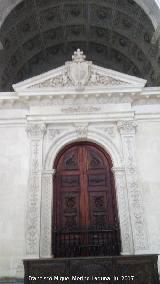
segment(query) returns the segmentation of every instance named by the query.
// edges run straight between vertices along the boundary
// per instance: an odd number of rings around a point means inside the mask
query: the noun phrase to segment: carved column
[[[121,242],[122,247],[121,250],[121,254],[124,255],[129,255],[134,253],[133,239],[132,235],[131,222],[129,211],[128,196],[126,189],[126,185],[125,168],[119,168],[115,167],[117,168],[112,168],[112,171],[114,175],[115,179],[116,191],[119,217],[120,224]]]
[[[48,258],[52,256],[51,254],[52,250],[51,245],[52,239],[52,218],[53,198],[53,175],[55,174],[55,170],[54,169],[52,170],[47,170],[43,171],[42,176],[42,195],[41,214],[41,228],[40,247],[40,257],[46,257]]]
[[[145,224],[143,206],[141,191],[139,187],[137,175],[136,162],[135,143],[136,123],[133,121],[119,121],[118,124],[118,128],[120,132],[121,136],[125,166],[126,177],[127,191],[128,189],[129,206],[132,226],[133,236],[134,247],[135,253],[145,253],[148,249],[148,243],[147,232]]]
[[[33,257],[39,257],[40,237],[40,220],[41,198],[41,182],[42,162],[43,140],[44,135],[46,131],[46,126],[43,124],[29,124],[27,127],[27,132],[30,139],[30,165],[29,184],[27,196],[27,205],[26,228],[26,256]]]

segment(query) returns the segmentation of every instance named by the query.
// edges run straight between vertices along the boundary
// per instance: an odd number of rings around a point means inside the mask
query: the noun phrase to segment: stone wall
[[[0,239],[0,278],[6,279],[6,277],[23,278],[23,268],[22,259],[29,258],[51,257],[51,227],[53,190],[52,179],[55,171],[53,164],[59,151],[68,144],[78,141],[90,141],[98,144],[107,151],[112,160],[116,189],[117,201],[121,232],[122,254],[160,254],[159,236],[160,232],[160,211],[159,207],[160,191],[160,176],[159,172],[160,154],[160,88],[145,88],[145,81],[140,79],[95,66],[85,60],[82,52],[78,50],[73,57],[73,61],[62,67],[13,86],[16,92],[6,93],[0,93]],[[74,76],[77,65],[82,63],[83,81],[78,81],[79,77]]]
[[[26,125],[9,124],[5,121],[0,127],[0,173],[1,185],[0,190],[1,194],[0,203],[0,212],[1,218],[0,227],[0,249],[1,253],[0,264],[1,268],[0,273],[0,277],[16,277],[19,269],[22,271],[21,259],[26,258],[26,224],[27,204],[29,189],[29,182],[30,148],[30,140],[26,132]],[[147,121],[137,120],[137,128],[135,137],[136,145],[136,158],[138,178],[138,185],[142,193],[142,199],[144,207],[142,205],[146,228],[148,244],[147,253],[160,253],[160,245],[159,241],[160,227],[159,219],[160,215],[159,203],[160,195],[159,189],[160,185],[159,165],[160,161],[160,123],[159,119],[154,120],[148,116]],[[47,126],[43,151],[44,151],[44,159],[47,154],[50,145],[57,135],[57,140],[59,136],[62,132],[65,140],[65,127],[66,129],[66,137],[69,130],[74,131],[71,124],[61,126],[54,123],[54,127]],[[115,141],[117,147],[121,152],[122,148],[121,141],[117,127],[117,122],[108,123],[107,119],[105,123],[91,123],[90,130],[96,128],[108,131],[110,138]],[[82,140],[89,140],[91,139],[83,137]],[[45,173],[45,180],[47,183],[47,174]],[[80,139],[75,135],[75,141]],[[37,257],[40,252],[37,250]],[[102,145],[102,140],[98,142]],[[40,237],[38,234],[38,239],[40,242]],[[39,228],[40,223],[36,224]],[[82,134],[82,128],[80,133]],[[43,255],[43,247],[42,252]]]

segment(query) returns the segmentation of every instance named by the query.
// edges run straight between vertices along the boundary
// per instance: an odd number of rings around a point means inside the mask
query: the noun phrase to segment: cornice
[[[52,105],[56,107],[63,105],[63,109],[67,107],[64,106],[72,107],[85,104],[95,106],[107,104],[119,104],[128,103],[135,106],[136,105],[160,104],[160,87],[144,88],[140,90],[133,87],[129,91],[121,89],[120,87],[116,89],[114,88],[100,89],[96,88],[86,88],[84,92],[82,91],[75,91],[75,89],[69,90],[68,88],[66,91],[62,90],[49,89],[45,91],[45,89],[33,90],[27,90],[18,92],[0,93],[0,109],[5,109],[10,107],[15,108],[23,107],[28,108],[33,105],[40,106],[47,106]],[[81,100],[83,103],[78,102]]]

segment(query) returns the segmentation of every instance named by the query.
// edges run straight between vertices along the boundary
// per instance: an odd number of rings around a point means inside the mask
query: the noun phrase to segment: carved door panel
[[[55,202],[54,206],[56,210],[55,211],[55,218],[56,216],[55,223],[57,228],[66,228],[77,227],[80,223],[80,203],[81,181],[81,177],[80,158],[80,154],[79,147],[75,146],[70,149],[60,158],[57,169],[56,178],[56,185]]]
[[[104,226],[107,224],[113,225],[115,221],[114,200],[113,192],[112,188],[111,171],[107,160],[103,153],[102,154],[99,150],[92,146],[86,146],[87,164],[86,172],[87,180],[87,186],[89,202],[89,217],[90,215],[89,224],[99,226]]]
[[[61,154],[57,160],[56,169],[56,173],[54,181],[54,227],[59,233],[59,237],[57,237],[57,246],[61,247],[60,250],[64,247],[68,252],[71,247],[74,247],[74,254],[70,254],[69,256],[90,255],[89,248],[95,249],[96,245],[100,248],[102,241],[105,245],[101,249],[100,256],[105,247],[107,255],[108,244],[106,240],[104,240],[107,237],[112,247],[112,251],[116,248],[114,243],[117,236],[114,227],[117,223],[113,181],[111,171],[111,165],[106,155],[99,149],[90,143],[79,143],[71,146]],[[56,255],[65,256],[63,251],[59,251]],[[83,252],[78,250],[82,245],[83,242]],[[103,234],[102,233],[102,228],[105,228]],[[98,231],[92,231],[98,229]],[[117,250],[114,254],[117,254]],[[86,253],[86,248],[88,246]]]

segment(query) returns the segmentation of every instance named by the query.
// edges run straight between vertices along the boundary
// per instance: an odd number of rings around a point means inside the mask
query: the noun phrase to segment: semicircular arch
[[[150,19],[151,20],[154,27],[156,29],[160,23],[160,8],[156,0],[148,0],[150,1],[142,0],[130,0],[130,2],[132,1],[137,3],[144,11]],[[14,2],[11,0],[1,0],[0,3],[0,11],[3,11],[3,13],[1,13],[0,26],[1,27],[7,17],[16,6],[22,2],[24,1],[22,0],[15,0]]]
[[[82,1],[77,0],[76,5],[71,2],[60,1],[57,5],[57,1],[48,1],[44,4],[43,0],[25,0],[23,1],[18,1],[19,4],[12,10],[1,27],[0,38],[3,48],[0,55],[4,59],[1,66],[0,83],[0,87],[2,91],[6,91],[13,90],[12,85],[31,77],[35,76],[62,65],[69,59],[73,52],[70,52],[78,48],[82,49],[86,55],[88,60],[92,60],[95,64],[100,66],[146,79],[148,82],[148,86],[157,86],[160,77],[159,66],[160,52],[158,46],[158,42],[153,45],[152,40],[155,34],[155,29],[152,21],[138,1],[131,0],[115,1],[102,0],[97,3],[90,1]],[[159,7],[156,10],[160,14]],[[104,52],[96,51],[104,49]]]
[[[94,131],[89,131],[87,138],[81,139],[77,138],[75,131],[68,131],[70,132],[65,132],[54,140],[47,153],[44,162],[44,171],[47,171],[52,170],[55,160],[59,152],[62,151],[64,147],[75,142],[83,141],[92,142],[98,145],[104,149],[104,151],[106,151],[110,157],[113,165],[113,167],[123,167],[123,160],[120,152],[117,147],[108,136],[101,133],[102,132]]]

